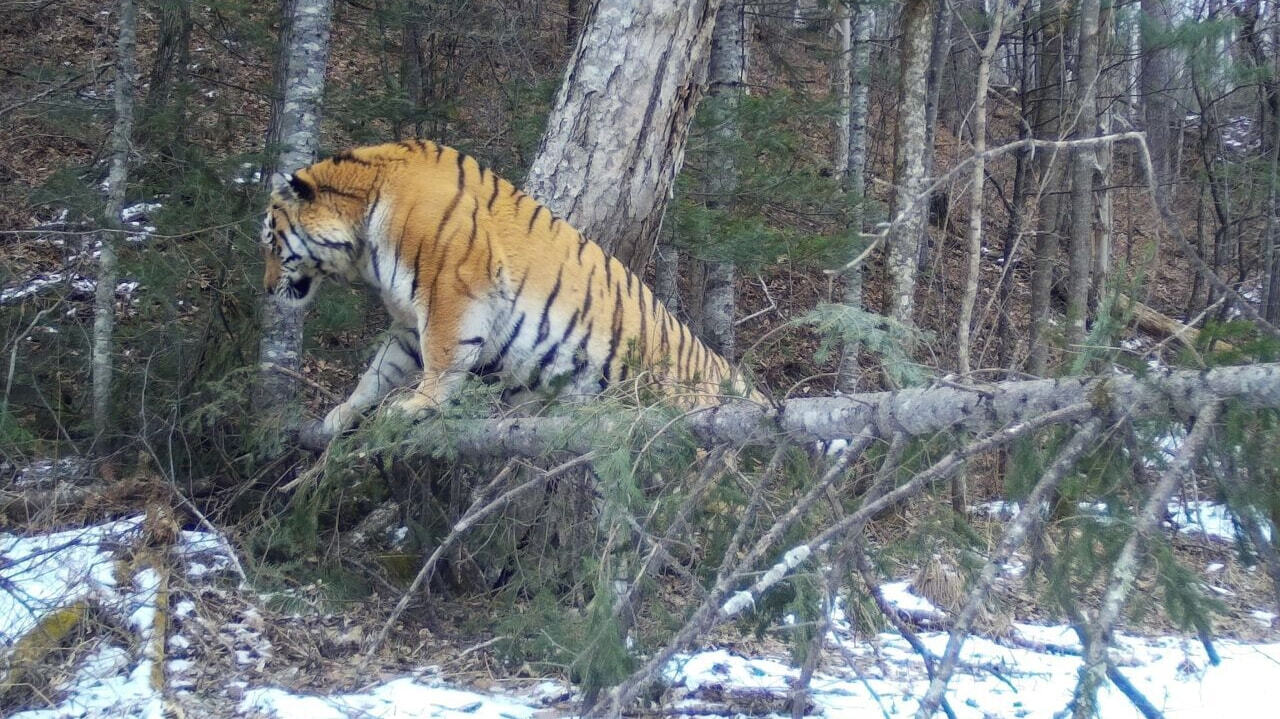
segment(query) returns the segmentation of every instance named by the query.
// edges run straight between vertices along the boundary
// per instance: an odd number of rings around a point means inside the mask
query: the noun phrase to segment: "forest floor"
[[[154,538],[155,512],[78,528],[27,535],[0,534],[0,640],[10,646],[67,607],[85,607],[81,620],[36,658],[25,676],[9,675],[2,705],[22,719],[89,717],[298,717],[302,719],[416,716],[529,718],[575,716],[580,694],[558,671],[503,662],[493,634],[461,635],[462,616],[485,608],[464,600],[433,608],[437,622],[399,636],[373,654],[362,651],[396,597],[364,600],[340,611],[280,611],[278,597],[258,593],[244,578],[232,543],[217,531],[174,531],[159,548]],[[1117,637],[1111,656],[1130,681],[1168,717],[1252,716],[1267,699],[1280,666],[1280,625],[1258,569],[1239,563],[1230,519],[1219,504],[1185,501],[1172,506],[1165,526],[1179,557],[1201,568],[1202,584],[1222,600],[1212,644],[1221,661],[1213,666],[1200,640],[1175,631],[1155,610]],[[947,697],[957,717],[1049,717],[1067,706],[1080,664],[1079,643],[1071,628],[1044,616],[1025,590],[1023,557],[1012,560],[998,592],[1010,602],[1008,621],[969,638]],[[782,642],[790,617],[760,638],[726,629],[696,652],[678,655],[665,669],[661,697],[638,715],[788,715],[789,692],[799,670]],[[812,682],[808,715],[909,717],[927,685],[922,660],[899,634],[858,631],[837,608],[820,670]],[[949,614],[917,594],[904,566],[901,580],[882,585],[884,595],[936,656],[945,650]],[[1124,695],[1110,687],[1101,693],[1102,717],[1139,716]],[[973,507],[975,515],[1004,522],[1012,508],[996,503]],[[293,598],[305,604],[310,588],[302,587]]]

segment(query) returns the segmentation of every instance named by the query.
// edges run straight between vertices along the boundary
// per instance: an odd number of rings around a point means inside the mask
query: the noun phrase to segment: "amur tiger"
[[[322,429],[332,435],[347,429],[391,391],[417,380],[417,388],[398,405],[414,417],[446,401],[467,372],[498,375],[513,385],[541,393],[571,395],[596,394],[611,383],[644,372],[643,380],[687,404],[712,403],[726,392],[760,401],[725,359],[706,347],[658,301],[639,278],[551,211],[468,156],[432,142],[414,141],[352,149],[302,169],[277,181],[263,228],[266,291],[288,306],[306,306],[323,278],[362,279],[379,293],[394,323],[350,397],[327,413]]]

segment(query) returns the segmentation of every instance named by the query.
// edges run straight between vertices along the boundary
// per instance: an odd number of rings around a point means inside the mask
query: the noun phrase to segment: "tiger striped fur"
[[[361,279],[379,293],[394,323],[350,397],[327,413],[323,429],[340,433],[394,389],[417,381],[417,389],[401,402],[401,408],[414,414],[446,402],[466,372],[501,375],[513,386],[550,394],[590,395],[643,371],[645,381],[688,404],[710,404],[725,391],[759,400],[724,358],[709,349],[667,310],[637,276],[549,210],[470,157],[432,142],[414,141],[353,149],[301,169],[277,183],[264,224],[265,289],[285,304],[299,307],[311,301],[322,278]]]

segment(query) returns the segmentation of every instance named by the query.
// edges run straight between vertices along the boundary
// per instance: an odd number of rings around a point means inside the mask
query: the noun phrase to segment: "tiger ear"
[[[315,187],[295,174],[287,174],[277,173],[272,180],[273,191],[277,193],[284,199],[288,200],[309,202],[315,199]]]

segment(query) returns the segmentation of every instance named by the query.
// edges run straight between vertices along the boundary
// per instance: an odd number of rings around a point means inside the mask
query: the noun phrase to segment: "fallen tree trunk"
[[[1280,362],[1210,369],[1154,373],[1145,377],[1117,374],[1071,378],[1009,382],[967,387],[949,385],[832,397],[794,399],[783,402],[779,410],[744,400],[727,400],[724,404],[690,411],[685,418],[686,427],[704,444],[771,444],[784,436],[798,443],[825,442],[867,434],[886,439],[898,431],[911,438],[946,431],[980,432],[1033,418],[1086,401],[1100,413],[1121,408],[1132,418],[1164,416],[1190,418],[1203,406],[1213,401],[1236,400],[1252,407],[1280,408]],[[586,420],[568,417],[445,421],[443,431],[454,440],[456,451],[463,456],[537,456],[553,451],[582,453],[593,449],[592,438],[605,420],[595,416]],[[300,436],[302,445],[313,450],[323,449],[328,438],[315,431]],[[619,422],[633,423],[635,418],[621,418]],[[411,440],[405,452],[414,453]]]

